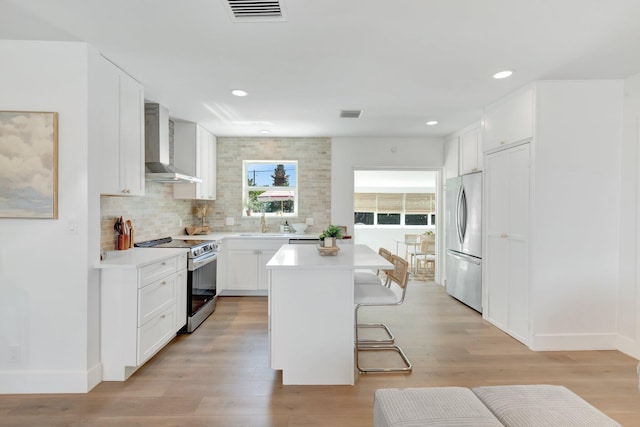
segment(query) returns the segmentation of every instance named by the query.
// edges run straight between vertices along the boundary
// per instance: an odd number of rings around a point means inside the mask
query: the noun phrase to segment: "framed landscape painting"
[[[0,111],[0,218],[57,219],[57,174],[58,114],[54,112],[30,112]]]

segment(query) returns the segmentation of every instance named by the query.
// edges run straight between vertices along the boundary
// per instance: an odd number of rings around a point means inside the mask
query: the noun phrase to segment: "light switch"
[[[77,233],[77,229],[78,225],[77,221],[77,217],[70,217],[67,221],[67,231],[70,233]]]
[[[313,225],[314,223],[314,222],[313,218],[306,218],[306,224],[309,225]]]
[[[228,226],[234,225],[234,217],[227,217],[225,220],[225,224]]]

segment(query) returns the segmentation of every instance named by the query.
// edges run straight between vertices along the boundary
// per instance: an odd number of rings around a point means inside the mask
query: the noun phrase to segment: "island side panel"
[[[354,360],[353,339],[354,333],[353,268],[330,269],[297,267],[293,269],[274,269],[270,271],[270,290],[269,294],[271,363],[271,368],[283,370],[283,384],[293,385],[312,384],[322,385],[329,384],[343,384],[354,385]]]

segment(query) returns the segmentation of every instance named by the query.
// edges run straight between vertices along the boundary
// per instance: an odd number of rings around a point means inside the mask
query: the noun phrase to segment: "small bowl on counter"
[[[306,223],[292,223],[291,226],[292,226],[295,233],[297,233],[301,234],[305,232],[308,226]]]

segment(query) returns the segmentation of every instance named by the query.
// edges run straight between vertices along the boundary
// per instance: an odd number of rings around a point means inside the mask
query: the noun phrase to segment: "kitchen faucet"
[[[263,211],[261,218],[261,232],[264,233],[268,232],[269,230],[269,228],[266,222],[265,214]]]

